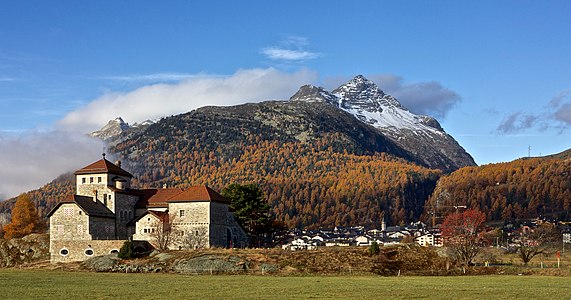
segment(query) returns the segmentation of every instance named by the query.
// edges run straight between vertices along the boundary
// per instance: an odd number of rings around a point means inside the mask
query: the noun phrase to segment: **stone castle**
[[[112,163],[104,158],[75,172],[76,192],[59,202],[48,214],[50,221],[50,253],[52,262],[81,261],[93,256],[104,255],[118,251],[126,240],[145,241],[158,248],[177,249],[185,249],[209,247],[239,247],[247,245],[247,237],[243,229],[235,220],[229,208],[230,201],[206,186],[194,186],[187,189],[175,188],[147,189],[133,189],[130,185],[133,175],[121,168],[121,162]],[[165,235],[169,235],[168,242],[165,242]]]

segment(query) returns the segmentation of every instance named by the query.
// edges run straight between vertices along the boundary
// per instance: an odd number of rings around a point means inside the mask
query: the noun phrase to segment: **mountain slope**
[[[394,97],[386,94],[381,90],[374,83],[359,75],[333,91],[329,92],[320,87],[310,86],[304,86],[294,95],[289,100],[293,102],[328,103],[353,115],[361,121],[374,127],[384,135],[406,151],[424,166],[435,168],[450,172],[462,167],[475,165],[473,158],[449,135],[444,131],[436,120],[430,117],[415,115],[402,106]]]

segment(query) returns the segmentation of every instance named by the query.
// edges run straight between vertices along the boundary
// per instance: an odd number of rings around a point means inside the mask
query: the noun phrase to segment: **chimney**
[[[115,164],[117,167],[121,168],[121,161],[119,160],[117,160]]]
[[[98,192],[97,190],[93,190],[94,198],[94,202],[97,202]]]

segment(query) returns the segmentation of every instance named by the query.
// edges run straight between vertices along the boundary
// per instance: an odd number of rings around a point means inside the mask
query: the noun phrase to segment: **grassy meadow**
[[[348,276],[258,276],[236,275],[192,276],[165,274],[128,274],[5,269],[0,269],[0,298],[5,299],[105,299],[111,298],[132,299],[306,299],[369,299],[378,298],[401,299],[571,299],[571,286],[569,277],[543,276],[486,276],[412,277]]]

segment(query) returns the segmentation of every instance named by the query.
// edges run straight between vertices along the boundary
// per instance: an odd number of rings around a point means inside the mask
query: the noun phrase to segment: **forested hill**
[[[454,206],[463,205],[474,208],[478,208],[485,212],[489,221],[496,220],[506,220],[514,218],[533,218],[541,215],[566,218],[570,218],[571,200],[571,160],[567,159],[547,158],[525,158],[506,163],[491,164],[478,167],[465,167],[446,176],[441,177],[433,194],[427,203],[427,213],[435,212],[442,213]]]

